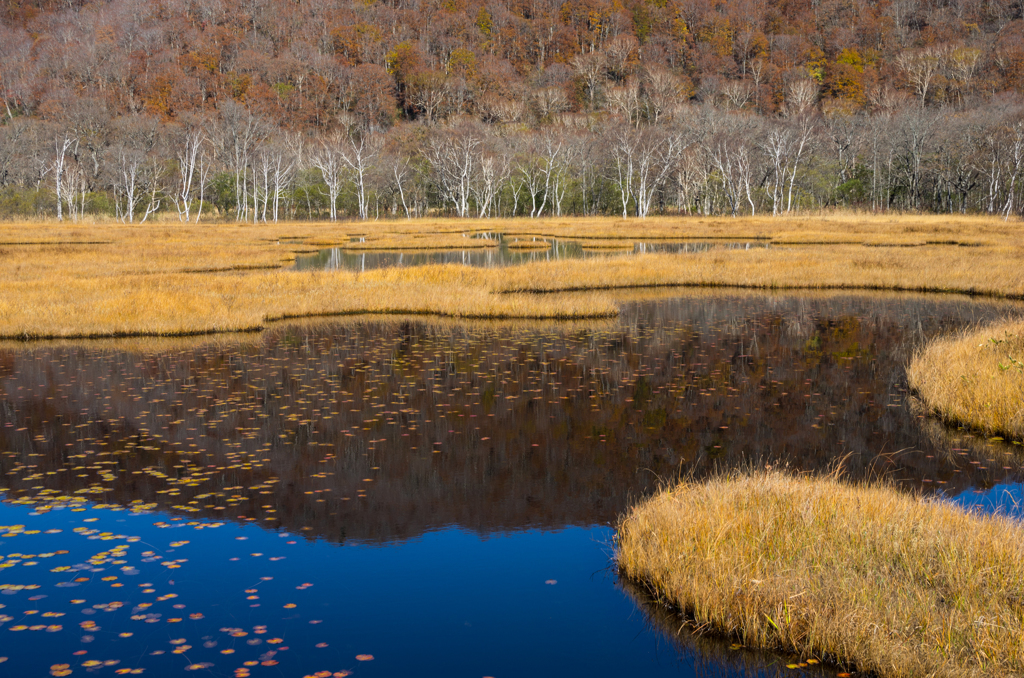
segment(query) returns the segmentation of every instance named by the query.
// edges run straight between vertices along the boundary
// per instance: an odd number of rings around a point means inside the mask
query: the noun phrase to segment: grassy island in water
[[[976,514],[939,499],[925,499],[885,485],[850,485],[833,478],[805,478],[772,471],[754,471],[677,485],[639,503],[622,518],[618,527],[618,566],[626,576],[646,587],[656,599],[678,609],[697,626],[732,636],[747,647],[779,650],[891,678],[1020,676],[1024,671],[1024,525],[1008,517]]]

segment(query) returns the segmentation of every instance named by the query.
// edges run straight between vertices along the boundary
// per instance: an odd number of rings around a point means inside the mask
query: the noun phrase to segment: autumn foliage
[[[50,182],[54,137],[71,134],[75,161],[90,169],[77,184],[80,207],[120,216],[115,189],[100,178],[102,167],[128,135],[144,139],[129,146],[149,152],[184,128],[200,127],[211,144],[208,180],[235,186],[231,196],[212,186],[216,214],[243,216],[247,180],[230,156],[239,157],[238,133],[211,134],[210,126],[230,127],[247,115],[267,130],[254,139],[272,138],[292,149],[317,147],[321,138],[336,132],[389,133],[389,153],[409,159],[414,171],[430,132],[396,130],[411,123],[428,128],[475,121],[500,138],[559,125],[572,132],[690,123],[696,106],[771,121],[822,115],[857,119],[939,109],[981,122],[980,136],[1006,136],[1017,122],[1017,95],[1024,82],[1024,26],[1019,5],[1009,0],[950,4],[915,0],[860,2],[649,0],[399,0],[344,3],[327,0],[168,0],[162,2],[13,0],[0,7],[0,187],[18,186],[18,204],[0,212],[52,214],[56,184],[41,196],[25,190]],[[839,151],[826,179],[798,193],[797,207],[837,204],[919,209],[1015,211],[1005,169],[988,205],[979,190],[968,199],[944,179],[927,186],[916,176],[896,190],[878,189],[879,163],[858,158],[847,168]],[[777,211],[780,177],[754,171],[750,191],[737,189],[719,168],[722,191],[735,196],[678,207],[681,212],[737,212],[740,204]],[[313,207],[311,189],[290,195],[290,206],[305,204],[304,218],[335,214],[327,206]],[[569,212],[616,212],[613,199],[589,207],[584,190]],[[653,210],[680,203],[659,185]],[[159,153],[168,165],[180,165],[174,139]],[[823,152],[843,134],[828,131],[814,150]],[[167,211],[177,190],[163,187],[160,209]],[[633,197],[633,211],[643,216],[642,202]],[[422,190],[442,203],[434,185]],[[313,165],[299,162],[295,174]]]

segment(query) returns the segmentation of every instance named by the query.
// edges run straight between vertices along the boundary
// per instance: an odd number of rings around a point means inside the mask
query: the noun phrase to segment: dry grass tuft
[[[1024,439],[1024,321],[1017,320],[934,341],[913,358],[908,369],[908,380],[924,402],[929,411],[948,421],[969,426],[989,434]]]
[[[640,503],[622,518],[618,527],[618,564],[625,576],[642,584],[662,601],[683,611],[698,626],[733,636],[748,647],[777,649],[809,658],[822,658],[888,678],[1018,676],[1024,673],[1024,526],[1008,517],[979,515],[941,501],[912,496],[891,487],[876,485],[851,486],[832,478],[794,477],[774,471],[758,471],[681,484]]]

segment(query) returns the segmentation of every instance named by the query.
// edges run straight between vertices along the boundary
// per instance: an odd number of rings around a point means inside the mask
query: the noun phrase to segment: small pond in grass
[[[747,249],[768,247],[764,241],[668,242],[644,242],[622,241],[621,246],[608,247],[606,243],[600,247],[594,247],[586,241],[561,240],[524,237],[513,239],[494,235],[494,245],[461,249],[429,250],[368,250],[337,248],[324,249],[315,254],[296,257],[295,270],[335,270],[339,269],[361,271],[390,267],[407,267],[440,264],[459,264],[478,267],[499,267],[534,262],[654,253],[692,254],[716,249]]]
[[[1019,447],[967,436],[919,417],[910,403],[902,365],[929,336],[1021,312],[1019,305],[941,297],[858,295],[814,296],[696,293],[625,304],[618,320],[589,323],[466,323],[435,320],[354,318],[337,322],[282,326],[248,338],[63,345],[29,344],[0,347],[0,673],[13,676],[141,673],[151,676],[340,676],[742,676],[835,675],[827,668],[786,669],[790,659],[674,632],[679,622],[619,581],[611,564],[613,521],[630,502],[675,475],[763,460],[809,471],[826,469],[842,457],[852,478],[881,474],[967,503],[997,505],[1020,490]]]

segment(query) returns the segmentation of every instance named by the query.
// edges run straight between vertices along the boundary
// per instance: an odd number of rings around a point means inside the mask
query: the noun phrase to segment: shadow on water
[[[914,489],[964,502],[1020,492],[1020,447],[948,430],[921,416],[908,393],[903,368],[913,351],[934,335],[1022,312],[1020,304],[906,295],[802,295],[695,291],[625,304],[618,320],[592,323],[477,322],[354,318],[340,322],[281,325],[239,342],[210,340],[52,343],[0,349],[0,575],[0,635],[18,629],[26,643],[8,651],[12,668],[34,676],[36,655],[80,663],[110,649],[157,673],[172,651],[146,649],[157,632],[191,647],[189,661],[226,676],[244,661],[274,662],[299,675],[324,668],[384,675],[526,675],[542,665],[558,672],[619,670],[650,675],[776,675],[779,660],[688,636],[665,662],[664,641],[609,578],[591,576],[608,565],[609,526],[632,501],[683,473],[701,474],[768,459],[805,471],[827,470],[841,456],[851,478],[886,476]],[[360,663],[352,658],[376,643],[389,660]],[[261,643],[273,633],[290,654]],[[222,656],[226,635],[240,640]],[[663,619],[641,604],[650,620]]]
[[[794,675],[794,668],[803,669],[797,675],[806,678],[832,678],[843,671],[835,667],[822,664],[813,659],[808,663],[797,656],[749,649],[728,639],[697,632],[691,625],[687,624],[677,612],[654,599],[644,590],[628,580],[619,580],[617,585],[634,604],[651,630],[661,636],[686,663],[693,666],[696,674],[704,678],[774,678]]]
[[[768,247],[764,242],[640,242],[624,241],[618,246],[588,247],[585,242],[538,238],[511,240],[499,235],[492,238],[497,244],[493,247],[480,247],[464,249],[428,250],[359,250],[340,248],[323,249],[316,254],[296,257],[295,270],[342,270],[362,271],[390,267],[409,267],[439,264],[457,264],[478,267],[500,267],[534,262],[589,258],[614,255],[633,255],[651,253],[692,254],[716,249],[747,249]]]

